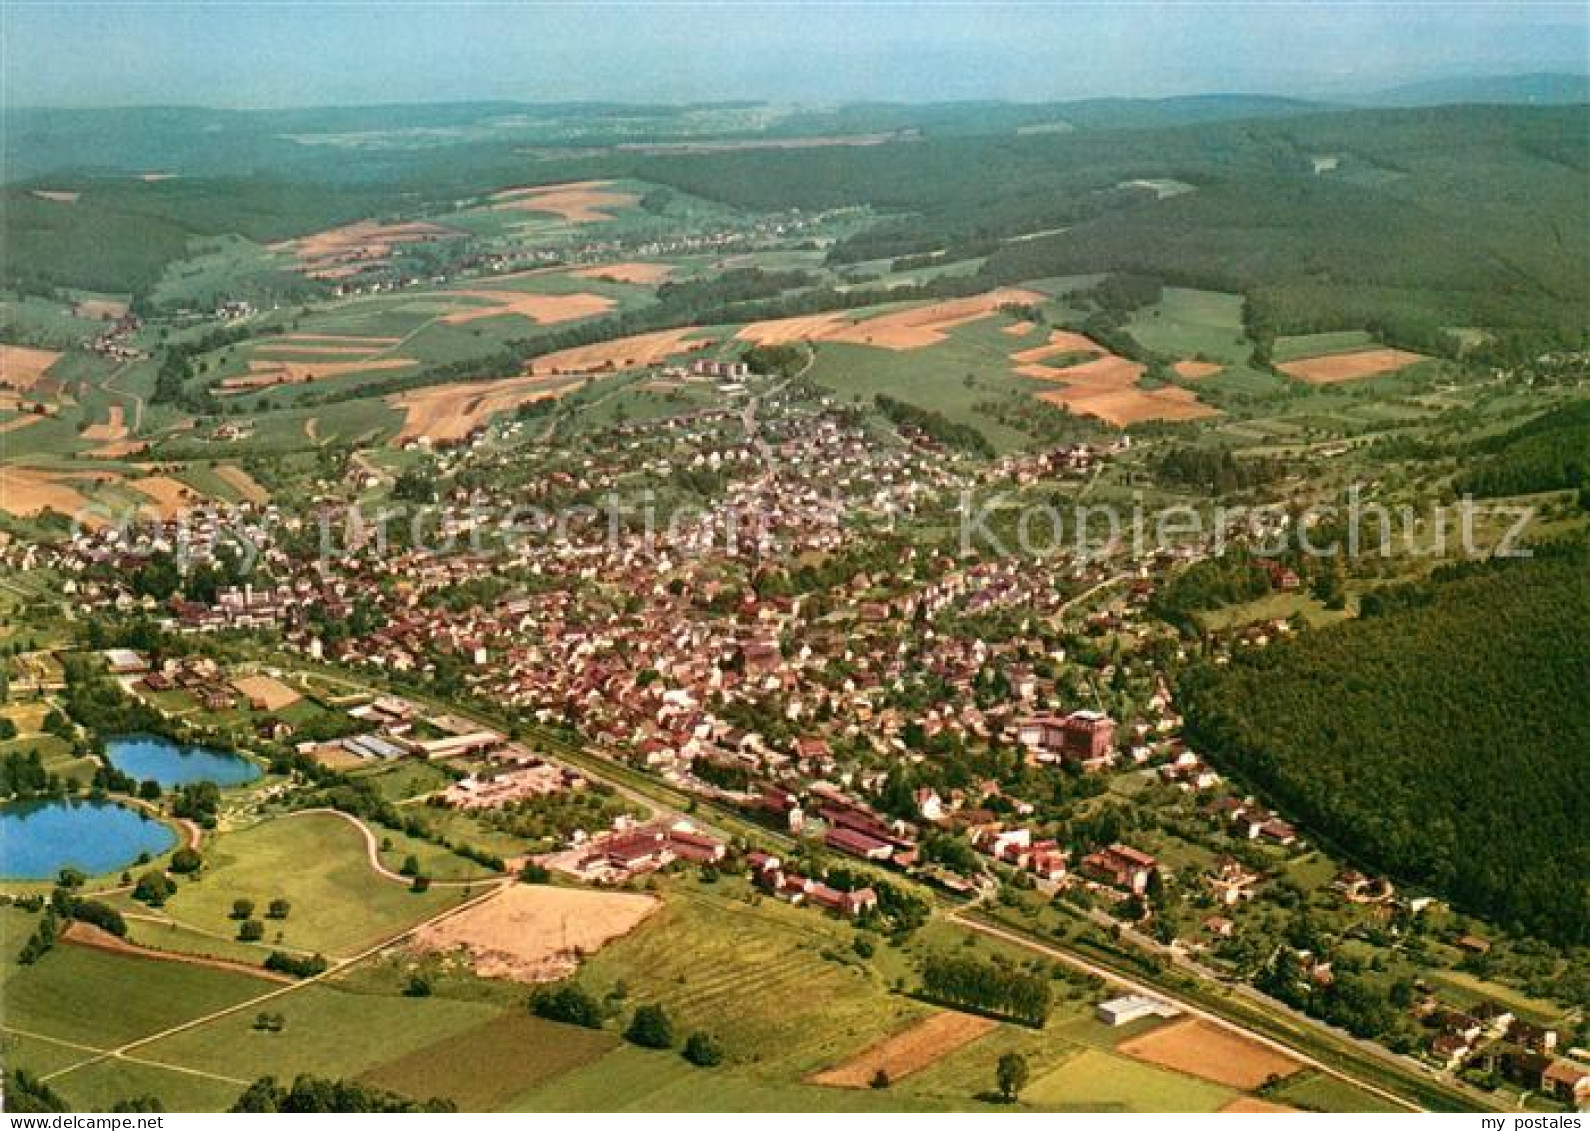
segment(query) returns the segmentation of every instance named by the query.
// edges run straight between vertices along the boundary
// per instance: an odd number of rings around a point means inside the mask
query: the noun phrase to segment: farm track
[[[211,968],[280,983],[288,983],[294,979],[259,966],[252,966],[247,963],[210,956],[163,950],[142,946],[80,922],[73,922],[61,936],[64,940],[75,945],[116,954],[156,961],[164,961]]]

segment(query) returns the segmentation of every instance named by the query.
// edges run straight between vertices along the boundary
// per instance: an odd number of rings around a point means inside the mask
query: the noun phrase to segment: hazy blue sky
[[[0,0],[5,102],[10,106],[180,104],[257,107],[477,99],[665,101],[759,98],[783,101],[1006,99],[1032,100],[1211,92],[1342,93],[1455,74],[1585,69],[1590,40],[1586,3],[1562,3],[1160,2],[1125,0],[1113,3],[494,3],[308,2],[58,3]]]

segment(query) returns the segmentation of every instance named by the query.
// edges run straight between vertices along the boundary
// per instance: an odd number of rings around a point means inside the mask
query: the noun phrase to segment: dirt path
[[[128,435],[137,435],[141,430],[145,404],[143,397],[136,393],[116,387],[116,383],[129,371],[132,362],[125,362],[103,382],[102,389],[128,402],[132,409],[132,418],[127,427]]]
[[[80,922],[72,922],[61,935],[65,941],[92,949],[158,961],[172,962],[218,969],[280,983],[290,983],[294,981],[291,977],[242,962],[209,956],[153,949],[139,946],[91,924]]]
[[[96,1055],[58,1071],[58,1075],[102,1058],[109,1050],[62,1039],[9,1026],[0,1025],[0,1032]],[[124,1056],[127,1062],[159,1068],[183,1074],[220,1081],[243,1087],[249,1086],[251,1081],[188,1067],[175,1065],[133,1056]]]

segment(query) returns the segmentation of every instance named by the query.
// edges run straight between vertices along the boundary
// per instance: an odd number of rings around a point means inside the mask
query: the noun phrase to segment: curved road
[[[278,819],[290,819],[294,817],[313,814],[330,814],[347,821],[361,832],[365,841],[368,861],[372,869],[384,878],[407,885],[412,883],[413,878],[389,869],[379,857],[379,840],[371,829],[359,818],[339,810],[328,808],[307,808],[286,814]],[[430,880],[430,887],[475,887],[483,885],[500,886],[511,881],[511,877],[500,876],[488,877],[470,880]]]

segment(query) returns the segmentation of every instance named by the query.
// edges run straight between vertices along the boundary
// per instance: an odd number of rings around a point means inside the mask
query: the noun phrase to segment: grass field
[[[1277,363],[1284,363],[1304,358],[1350,352],[1374,347],[1378,343],[1367,331],[1351,330],[1314,334],[1277,337],[1272,348],[1272,356]]]
[[[1037,1078],[1022,1095],[1028,1105],[1061,1110],[1202,1112],[1218,1110],[1234,1097],[1234,1091],[1092,1048],[1066,1061],[1057,1068]]]
[[[1246,338],[1242,323],[1242,300],[1240,296],[1218,292],[1180,288],[1165,288],[1160,302],[1134,312],[1127,324],[1127,329],[1135,339],[1148,349],[1175,359],[1205,357],[1213,361],[1232,364],[1245,360],[1253,348]]]
[[[421,1099],[436,1096],[451,1100],[463,1111],[498,1110],[539,1085],[599,1060],[618,1046],[618,1038],[610,1033],[551,1023],[534,1017],[526,1009],[516,1009],[384,1062],[362,1074],[363,1081]]]
[[[1270,1099],[1307,1110],[1324,1111],[1377,1113],[1403,1111],[1373,1094],[1364,1091],[1334,1077],[1308,1070],[1298,1074],[1270,1093]]]
[[[816,359],[808,375],[817,384],[833,390],[839,400],[870,405],[879,393],[940,413],[957,422],[971,425],[983,433],[998,451],[1015,450],[1030,442],[1027,436],[992,419],[975,406],[1011,393],[1027,393],[1034,385],[1011,374],[1007,357],[996,349],[996,343],[980,339],[975,326],[952,331],[944,343],[919,350],[897,351],[839,343],[820,343],[815,347]],[[1008,352],[1010,338],[1002,343]]]
[[[422,894],[411,893],[405,885],[383,878],[370,869],[362,836],[349,822],[330,814],[313,814],[269,821],[239,832],[221,835],[206,852],[207,865],[198,881],[182,884],[165,909],[174,919],[213,932],[236,931],[230,908],[236,898],[252,898],[259,907],[280,896],[293,905],[289,919],[267,925],[273,939],[278,929],[285,945],[335,956],[350,954],[466,898],[470,889],[433,888]]]
[[[473,1029],[501,1013],[499,1006],[439,998],[414,998],[353,992],[328,984],[315,984],[277,998],[262,1007],[285,1016],[285,1027],[279,1034],[254,1030],[254,1011],[248,1009],[142,1047],[139,1054],[148,1059],[251,1080],[266,1073],[286,1077],[305,1072],[338,1077],[356,1076],[388,1060],[405,1057],[433,1043]]]
[[[5,1003],[4,1026],[7,1030],[80,1043],[99,1048],[135,1040],[197,1016],[241,1002],[271,988],[263,980],[202,967],[123,956],[61,943],[31,967],[17,966],[14,956],[38,920],[34,916],[8,908],[0,910],[4,936],[3,993]]]

